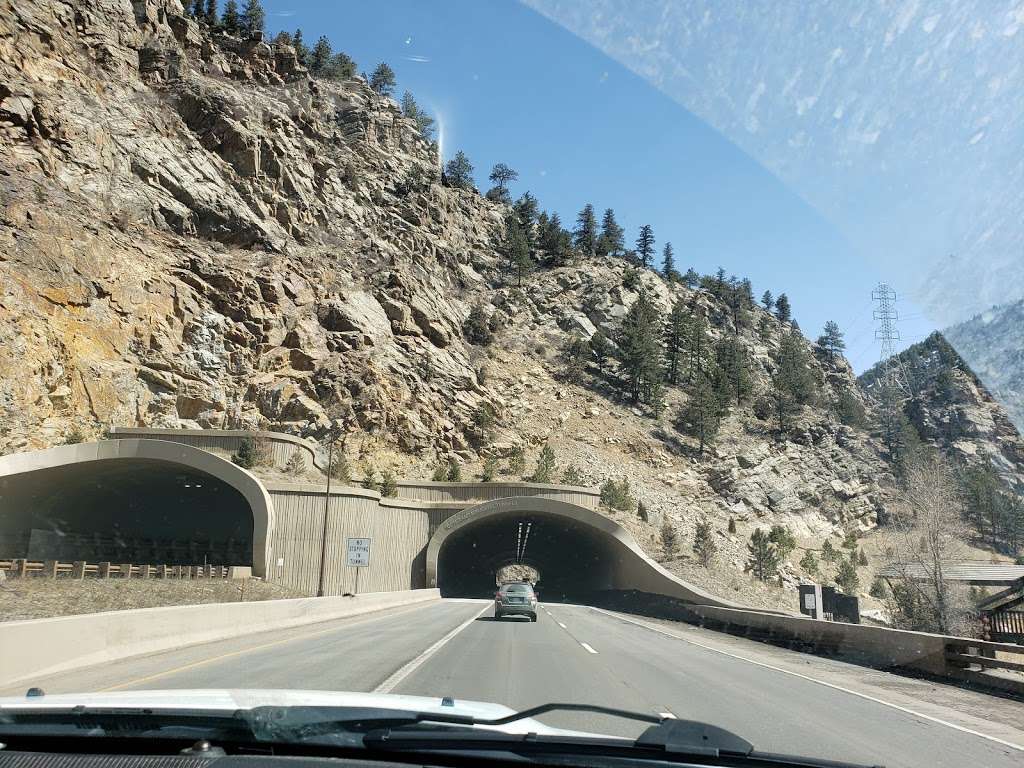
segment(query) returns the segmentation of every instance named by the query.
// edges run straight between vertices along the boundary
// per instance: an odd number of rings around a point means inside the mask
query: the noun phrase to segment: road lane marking
[[[598,654],[598,651],[596,650],[588,644],[584,642],[580,642],[581,646],[591,654]]]
[[[378,686],[374,689],[373,693],[384,694],[389,693],[398,685],[464,629],[470,625],[491,606],[488,602],[477,612],[428,648],[396,671]]]
[[[1016,750],[1024,752],[1024,745],[1014,743],[929,715],[908,708],[882,699],[809,676],[722,650],[672,633],[656,625],[591,606],[591,610],[628,622],[665,636],[729,657],[795,677],[895,709],[904,713],[955,729]]]
[[[675,715],[670,712],[666,711],[664,712],[658,712],[659,717],[663,719],[677,719]]]
[[[567,629],[566,625],[564,623],[555,621],[562,629]]]
[[[335,626],[317,631],[280,639],[266,643],[225,653],[179,666],[146,676],[98,689],[98,692],[108,692],[139,684],[247,653],[281,645],[286,643],[336,632],[343,628],[355,626],[404,614],[435,603],[427,603],[410,606],[401,610],[390,612],[385,615],[373,615],[347,622],[345,616],[327,620],[329,622],[345,622],[344,627]],[[287,629],[297,629],[302,627],[288,627]],[[69,670],[70,674],[76,670]]]

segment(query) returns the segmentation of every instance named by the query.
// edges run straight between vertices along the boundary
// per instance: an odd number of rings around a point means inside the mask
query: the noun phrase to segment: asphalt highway
[[[390,692],[497,702],[518,709],[549,702],[583,702],[708,722],[735,732],[762,750],[890,766],[1024,766],[1024,751],[936,719],[813,681],[814,657],[800,655],[810,669],[805,677],[714,650],[716,633],[706,632],[707,646],[661,633],[611,614],[584,607],[555,604],[543,606],[537,623],[521,619],[493,620],[491,605],[482,601],[446,601],[175,650],[65,674],[35,683],[52,693],[106,690],[206,688],[277,688]],[[638,735],[645,725],[586,713],[555,713],[539,718],[551,725],[621,735]]]

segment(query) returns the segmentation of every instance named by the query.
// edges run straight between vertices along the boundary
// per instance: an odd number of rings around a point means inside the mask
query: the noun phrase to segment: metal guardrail
[[[96,563],[88,563],[84,561],[62,562],[51,560],[36,561],[15,558],[5,560],[0,558],[0,570],[5,571],[7,576],[13,578],[68,578],[78,580],[87,577],[104,578],[209,579],[226,579],[235,566],[140,564],[102,562]]]

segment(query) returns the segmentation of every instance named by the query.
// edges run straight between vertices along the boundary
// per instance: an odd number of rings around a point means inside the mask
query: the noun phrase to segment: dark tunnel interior
[[[442,545],[438,555],[438,587],[444,597],[493,597],[495,590],[495,575],[506,564],[520,562],[535,568],[540,574],[537,591],[542,600],[550,601],[585,601],[595,593],[613,587],[613,575],[619,555],[619,543],[610,535],[592,526],[563,516],[516,512],[466,524],[449,535]]]
[[[252,565],[253,516],[248,503],[239,491],[214,476],[179,464],[145,459],[114,459],[79,463],[0,478],[0,556],[44,559],[125,562],[176,565]]]

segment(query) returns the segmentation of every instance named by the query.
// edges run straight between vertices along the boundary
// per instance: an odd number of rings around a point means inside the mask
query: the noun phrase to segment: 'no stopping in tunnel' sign
[[[371,538],[346,538],[347,546],[346,565],[352,567],[367,567],[370,563],[370,556]]]

